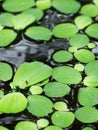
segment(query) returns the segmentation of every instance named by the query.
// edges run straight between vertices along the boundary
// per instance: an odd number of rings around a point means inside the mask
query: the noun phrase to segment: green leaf
[[[16,87],[17,86],[23,89],[28,86],[36,84],[46,79],[51,76],[52,72],[51,66],[50,68],[49,66],[44,64],[40,62],[34,61],[36,62],[26,63],[26,62],[20,65],[20,66],[16,72],[14,78],[13,77],[12,87]]]
[[[83,71],[84,69],[84,65],[79,63],[77,64],[75,64],[74,68],[79,71]]]
[[[0,80],[3,81],[7,81],[11,79],[12,77],[13,71],[10,65],[6,63],[2,62],[0,62]]]
[[[30,93],[33,94],[40,94],[44,91],[43,90],[41,87],[34,85],[36,86],[31,86],[30,89]]]
[[[98,60],[95,60],[89,63],[85,66],[85,73],[88,75],[94,75],[98,74]]]
[[[29,9],[28,9],[22,12],[23,13],[29,14],[35,17],[35,21],[36,19],[37,21],[41,19],[42,18],[44,13],[43,12],[43,11],[38,8],[31,8]]]
[[[76,25],[78,28],[79,29],[83,29],[88,26],[88,25],[92,23],[92,20],[89,16],[83,15],[79,16],[77,16],[74,21]]]
[[[0,126],[0,130],[8,130],[8,129],[2,126]]]
[[[97,104],[98,104],[98,89],[96,88],[89,87],[91,88],[88,87],[86,88],[80,88],[78,94],[78,100],[81,105],[86,106],[93,106]]]
[[[51,125],[47,127],[43,130],[63,130],[61,128],[53,125]]]
[[[82,49],[78,50],[78,51],[74,53],[75,58],[79,61],[83,63],[88,63],[93,61],[94,59],[95,61],[95,55],[90,51],[86,49]]]
[[[15,129],[16,130],[38,130],[37,127],[38,126],[34,123],[30,121],[20,121],[20,122],[16,124]]]
[[[53,0],[53,3],[52,4],[54,8],[62,13],[68,14],[71,13],[76,13],[79,9],[81,5],[80,4],[80,3],[74,0],[62,0],[62,3],[61,0]]]
[[[32,96],[28,96],[28,104],[27,108],[29,112],[36,116],[41,117],[45,116],[52,112],[52,110],[53,104],[51,100],[44,96],[38,95],[30,95]]]
[[[37,0],[36,3],[36,5],[39,9],[44,10],[49,9],[51,6],[51,0]]]
[[[68,85],[58,82],[49,82],[49,83],[45,85],[44,89],[45,95],[49,96],[50,97],[56,97],[54,98],[58,97],[62,97],[66,95],[70,92],[70,87]]]
[[[97,27],[98,29],[98,24],[96,23],[89,25],[85,31],[89,36],[94,38],[98,38],[98,31]]]
[[[89,43],[89,39],[87,35],[83,34],[77,34],[73,36],[72,36],[69,41],[70,45],[73,47],[80,48],[84,47]]]
[[[53,74],[52,75],[54,79],[62,83],[69,84],[78,84],[82,79],[81,75],[78,71],[71,67],[67,66],[63,66],[59,67],[55,67],[53,70]]]
[[[86,127],[80,130],[95,130],[91,127],[90,126]]]
[[[4,30],[0,30],[0,47],[5,47],[12,43],[16,38],[17,34],[12,30],[8,29],[2,29]]]
[[[73,121],[74,123],[75,118],[74,114],[71,112],[65,112],[58,111],[54,112],[51,118],[53,124],[57,126],[62,128],[66,128],[70,126],[71,124],[72,126]]]
[[[98,15],[98,7],[96,5],[92,4],[87,4],[83,6],[82,7],[80,12],[85,15],[92,17],[94,17]]]
[[[91,87],[97,87],[98,85],[98,74],[94,74],[96,75],[90,75],[85,77],[83,82],[84,84],[85,85]]]
[[[13,23],[14,29],[18,30],[22,30],[29,25],[35,21],[35,17],[30,14],[25,13],[21,13],[12,17],[14,18],[12,19]]]
[[[58,52],[54,53],[53,58],[54,61],[59,62],[67,62],[71,60],[72,60],[73,56],[70,52],[63,50],[59,50],[61,51],[56,51]]]
[[[48,126],[49,125],[49,121],[46,119],[42,118],[38,120],[37,123],[38,128],[41,129]]]
[[[12,17],[13,19],[13,14],[5,12],[4,14],[3,12],[0,16],[0,24],[3,26],[12,27],[13,26]]]
[[[63,23],[56,25],[53,29],[53,33],[55,37],[62,38],[68,38],[76,34],[78,31],[77,27],[73,24],[71,23]],[[70,30],[70,31],[69,32],[69,30]]]
[[[98,110],[94,109],[96,108],[90,107],[82,107],[77,110],[75,112],[76,119],[80,121],[80,122],[87,123],[92,123],[98,121]]]
[[[4,96],[0,99],[0,111],[4,113],[17,113],[22,111],[26,108],[27,104],[27,100],[25,96],[21,93],[17,92],[13,92],[15,93],[10,93]]]
[[[56,102],[54,105],[54,108],[58,111],[69,111],[67,107],[67,104],[65,102],[59,101],[60,102]]]
[[[2,5],[2,6],[6,11],[13,12],[19,12],[29,8],[35,5],[35,0],[5,0]]]
[[[51,39],[52,33],[48,28],[41,26],[33,26],[29,28],[28,28],[25,33],[25,35],[32,39],[37,40],[46,40],[47,41]]]

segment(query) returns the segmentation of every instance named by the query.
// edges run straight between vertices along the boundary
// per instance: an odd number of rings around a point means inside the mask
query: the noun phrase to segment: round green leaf
[[[19,30],[21,30],[28,26],[30,24],[34,22],[35,21],[35,17],[30,14],[24,13],[20,13],[20,14],[13,16],[13,20],[12,18],[13,22],[14,29]]]
[[[96,44],[91,42],[92,43],[90,43],[87,45],[89,49],[94,49],[96,46]]]
[[[55,67],[53,70],[53,74],[52,75],[54,79],[62,83],[69,84],[78,84],[82,79],[81,75],[78,71],[71,67],[67,66],[63,66],[59,67]]]
[[[85,66],[85,73],[88,75],[94,75],[98,74],[98,60],[95,60],[89,63]]]
[[[3,81],[7,81],[11,79],[12,77],[13,72],[11,66],[9,64],[2,62],[0,62],[0,80]]]
[[[80,6],[81,6],[79,2],[74,0],[62,0],[62,3],[61,0],[53,0],[53,4],[52,2],[53,7],[62,13],[66,13],[67,14],[71,13],[75,13],[79,10]]]
[[[58,82],[49,82],[49,83],[45,85],[44,89],[45,95],[49,96],[50,97],[56,97],[54,98],[58,97],[62,97],[66,95],[70,92],[70,87],[68,85]]]
[[[0,130],[8,130],[8,129],[2,126],[0,126]]]
[[[76,109],[75,115],[78,121],[79,120],[80,122],[87,123],[92,123],[98,121],[98,110],[94,109],[96,108],[90,107],[83,107],[79,108],[77,111]]]
[[[37,7],[42,10],[45,10],[50,8],[51,6],[51,0],[37,0],[36,3]]]
[[[78,50],[78,51],[74,53],[75,58],[79,61],[83,63],[88,63],[93,61],[94,59],[95,61],[95,55],[90,51],[86,49],[82,49]]]
[[[17,35],[13,30],[7,29],[2,29],[4,30],[0,30],[0,47],[4,47],[9,45],[10,44],[15,40]]]
[[[77,34],[73,36],[72,36],[69,41],[70,45],[73,47],[80,48],[84,47],[89,43],[89,39],[87,35],[83,34]]]
[[[54,108],[59,111],[68,111],[67,106],[68,105],[64,102],[60,101],[58,103],[57,101],[54,105]]]
[[[15,93],[10,93],[4,96],[0,99],[0,111],[4,113],[17,113],[22,111],[26,108],[27,104],[27,100],[25,96],[21,93],[17,92],[13,92]]]
[[[74,114],[71,112],[66,112],[56,111],[58,112],[54,112],[51,118],[53,124],[59,127],[63,128],[67,128],[68,127],[74,122],[75,118]]]
[[[98,31],[97,27],[98,29],[98,24],[96,23],[89,25],[87,29],[85,31],[89,36],[94,38],[98,38]]]
[[[53,29],[53,33],[55,37],[62,38],[68,38],[76,34],[78,31],[77,27],[73,24],[71,23],[64,23],[56,25]],[[70,30],[70,31],[69,32],[69,30]]]
[[[48,126],[49,125],[49,121],[46,119],[42,118],[38,120],[37,123],[38,128],[41,129]]]
[[[94,130],[94,129],[88,126],[89,127],[86,127],[80,130]]]
[[[84,78],[84,82],[83,80],[84,85],[91,87],[97,87],[98,85],[98,74],[94,74],[96,75],[90,75]]]
[[[21,121],[18,123],[17,124],[15,127],[15,130],[38,130],[37,127],[38,126],[34,123],[29,121]]]
[[[63,130],[61,128],[53,125],[51,125],[47,127],[43,130]]]
[[[93,106],[97,104],[98,104],[98,89],[96,88],[89,87],[91,88],[88,87],[86,88],[80,88],[78,94],[78,100],[81,105],[86,106]]]
[[[44,91],[43,90],[41,87],[34,85],[36,86],[31,86],[30,89],[30,93],[33,94],[40,94]]]
[[[28,28],[25,33],[25,35],[32,39],[37,40],[46,40],[47,41],[51,39],[52,33],[49,29],[42,26],[33,26],[29,28]]]
[[[44,13],[43,12],[43,11],[38,8],[32,8],[28,9],[21,13],[26,13],[31,15],[35,17],[35,21],[36,19],[37,21],[41,19],[42,18]]]
[[[7,11],[12,12],[19,12],[29,8],[35,5],[35,4],[34,0],[5,0],[3,3],[2,7]]]
[[[84,65],[79,63],[77,64],[75,64],[74,68],[79,71],[83,71],[84,69]]]
[[[50,68],[49,66],[44,64],[40,62],[34,61],[36,62],[26,63],[26,62],[20,65],[18,69],[15,74],[14,79],[13,77],[13,81],[11,85],[12,87],[16,87],[17,86],[23,89],[28,86],[36,84],[46,79],[51,76],[52,72],[51,66]]]
[[[41,117],[45,116],[52,112],[52,110],[53,104],[51,100],[44,96],[38,95],[30,95],[32,96],[28,96],[28,104],[27,108],[29,112],[36,116]]]
[[[92,4],[87,4],[83,6],[82,5],[81,12],[82,14],[92,17],[94,17],[98,15],[98,7],[96,5]]]
[[[72,60],[73,56],[70,52],[62,50],[59,50],[61,51],[56,51],[58,52],[54,53],[53,57],[54,61],[59,62],[67,62],[71,60]]]
[[[78,28],[79,29],[83,29],[87,26],[92,23],[92,19],[88,16],[84,15],[80,15],[82,16],[77,16],[74,21]]]
[[[13,14],[5,12],[4,14],[3,12],[0,16],[0,24],[3,26],[12,27],[13,26],[12,17],[13,19]]]

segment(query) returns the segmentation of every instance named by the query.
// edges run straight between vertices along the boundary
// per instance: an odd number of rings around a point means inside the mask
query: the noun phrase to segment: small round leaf
[[[25,96],[21,93],[17,92],[13,92],[15,93],[10,93],[4,96],[0,99],[0,111],[4,113],[17,113],[22,111],[26,108],[27,104],[27,100]]]
[[[29,121],[21,121],[18,123],[17,124],[15,127],[15,130],[38,130],[37,127],[38,126],[34,123]]]
[[[85,85],[91,87],[97,87],[98,85],[98,74],[94,74],[96,75],[90,75],[85,77],[83,82],[84,84]]]
[[[35,5],[35,4],[34,0],[26,0],[28,1],[24,0],[5,0],[2,5],[2,6],[6,11],[13,12],[19,12],[29,8]]]
[[[94,38],[98,38],[98,31],[97,27],[98,29],[98,24],[96,23],[89,25],[85,31],[89,36]]]
[[[0,80],[3,81],[7,81],[11,79],[12,77],[13,72],[11,66],[9,64],[2,62],[0,62]]]
[[[51,125],[47,127],[43,130],[63,130],[61,128],[53,125]]]
[[[0,47],[4,47],[9,45],[10,44],[15,40],[17,35],[13,30],[7,29],[2,29],[4,30],[0,30]]]
[[[81,75],[78,71],[71,67],[67,66],[63,66],[59,67],[55,67],[53,70],[53,74],[52,75],[54,79],[62,83],[69,84],[78,84],[82,79]]]
[[[41,117],[45,116],[52,112],[52,110],[53,104],[51,100],[44,96],[38,95],[30,95],[32,96],[28,96],[28,104],[27,108],[29,112],[36,116]]]
[[[69,41],[70,45],[73,47],[80,48],[84,47],[89,43],[89,39],[87,35],[83,34],[77,34],[73,36],[72,36]]]
[[[13,26],[12,17],[13,19],[13,14],[9,13],[5,12],[7,13],[2,13],[0,16],[0,25],[4,26],[11,27]]]
[[[60,38],[68,38],[76,34],[78,31],[77,27],[73,24],[71,23],[64,23],[56,25],[53,29],[53,33],[55,37]],[[70,31],[69,32],[69,30],[70,30]]]
[[[8,129],[2,126],[0,126],[0,130],[8,130]]]
[[[79,29],[83,29],[87,26],[92,23],[92,19],[88,16],[84,15],[80,15],[82,16],[77,16],[74,21],[78,28]]]
[[[68,85],[58,82],[49,82],[49,83],[45,85],[44,89],[45,95],[49,96],[50,97],[56,97],[54,98],[58,97],[62,97],[69,93],[70,91],[70,87]]]
[[[98,89],[96,88],[89,87],[91,88],[88,87],[86,88],[80,88],[78,94],[78,100],[81,105],[86,106],[93,106],[97,104],[98,104]]]
[[[51,6],[51,0],[37,0],[36,5],[39,9],[44,10],[49,9]]]
[[[83,6],[82,5],[81,12],[82,14],[92,17],[94,17],[98,15],[98,7],[96,5],[92,4],[87,4]]]
[[[71,60],[72,60],[73,56],[70,52],[62,50],[59,50],[61,51],[56,51],[58,52],[54,53],[53,57],[54,61],[59,62],[67,62]]]
[[[70,126],[71,124],[72,126],[73,121],[74,123],[75,118],[74,114],[72,112],[68,112],[56,111],[58,112],[54,112],[51,118],[53,124],[57,126],[62,128],[66,128]]]
[[[95,55],[90,51],[86,49],[82,49],[78,50],[78,51],[74,53],[75,58],[79,61],[83,63],[88,63],[93,61],[94,59],[95,61]]]
[[[85,66],[85,73],[88,75],[94,75],[98,74],[98,60],[95,60],[89,63]]]
[[[81,6],[79,2],[74,0],[62,0],[62,3],[61,0],[53,0],[53,7],[62,13],[66,13],[67,14],[71,13],[75,13],[79,10],[80,6]]]
[[[78,121],[79,120],[80,122],[87,123],[92,123],[98,121],[98,110],[94,109],[96,108],[90,107],[83,107],[79,108],[79,109],[75,111],[75,115]]]
[[[25,33],[25,35],[32,39],[37,40],[46,40],[47,41],[51,39],[52,33],[49,29],[41,26],[35,26],[28,28]]]

